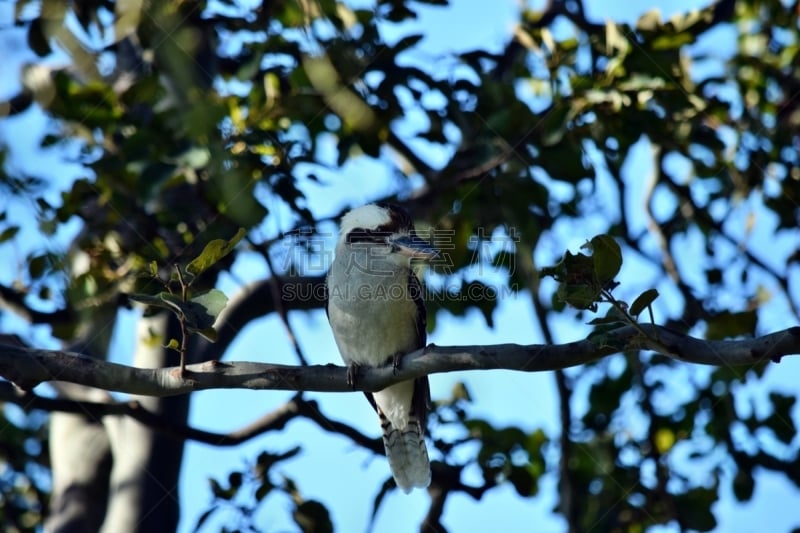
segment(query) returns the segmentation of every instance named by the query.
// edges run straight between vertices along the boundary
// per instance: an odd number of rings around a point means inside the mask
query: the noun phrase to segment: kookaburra
[[[416,235],[411,217],[398,206],[369,204],[350,211],[342,218],[335,256],[327,278],[328,298],[327,309],[335,340],[343,360],[348,366],[348,382],[353,386],[358,366],[381,366],[390,361],[398,362],[400,356],[426,346],[426,315],[420,283],[411,265],[413,259],[428,260],[438,255],[429,243]],[[391,471],[398,486],[407,494],[413,487],[427,487],[431,479],[430,465],[423,435],[429,400],[429,386],[427,376],[393,385],[367,396],[380,417],[385,449]]]

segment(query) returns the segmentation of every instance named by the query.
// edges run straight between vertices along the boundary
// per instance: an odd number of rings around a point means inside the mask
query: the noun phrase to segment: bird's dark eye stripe
[[[358,228],[347,234],[346,240],[347,244],[360,243],[385,243],[387,238],[390,234],[388,231],[370,230]]]

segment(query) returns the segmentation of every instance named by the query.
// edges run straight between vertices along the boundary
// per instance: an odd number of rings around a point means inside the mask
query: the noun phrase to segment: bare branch
[[[354,443],[377,454],[381,455],[385,454],[385,449],[381,438],[372,438],[358,431],[351,426],[345,423],[333,420],[322,414],[316,402],[312,400],[297,400],[297,404],[299,409],[299,414],[314,422],[322,429],[329,432],[340,434],[348,438]]]
[[[75,315],[71,309],[62,309],[50,312],[44,312],[32,309],[25,303],[25,294],[7,286],[0,285],[0,309],[7,309],[26,321],[33,324],[48,324],[52,325],[61,324],[67,324],[75,321]]]
[[[283,325],[292,346],[299,361],[302,366],[308,366],[308,360],[305,356],[292,327],[288,317],[288,313],[284,304],[283,291],[283,279],[276,271],[270,258],[270,254],[266,252],[262,255],[271,275],[269,278],[274,303],[276,311]]]
[[[768,361],[778,362],[785,355],[800,354],[800,327],[795,327],[752,339],[709,341],[686,336],[660,326],[642,325],[638,328],[629,326],[593,336],[585,340],[560,345],[525,345],[509,344],[441,347],[432,345],[404,356],[400,369],[393,369],[392,364],[379,368],[360,368],[357,390],[376,391],[395,383],[431,374],[454,371],[504,369],[529,372],[561,369],[587,363],[623,350],[640,349],[659,351],[666,356],[689,363],[716,365],[753,365]],[[0,345],[0,376],[27,390],[44,381],[61,380],[114,391],[157,397],[185,394],[196,390],[230,388],[333,392],[345,392],[351,390],[347,384],[345,368],[332,365],[314,365],[305,367],[249,362],[224,363],[215,360],[189,365],[183,379],[176,368],[136,368],[103,361],[73,352],[53,350],[37,350],[11,345]]]
[[[218,446],[234,446],[267,432],[284,428],[287,423],[296,417],[303,417],[314,422],[321,428],[329,432],[341,434],[361,446],[377,454],[383,454],[384,450],[381,440],[363,434],[345,423],[329,419],[319,409],[317,402],[303,399],[298,395],[240,429],[227,433],[212,432],[177,423],[172,419],[149,410],[136,401],[121,402],[80,400],[44,397],[28,391],[24,391],[7,382],[0,382],[0,401],[17,404],[28,410],[34,409],[52,412],[56,411],[81,415],[98,422],[103,416],[128,416],[165,434],[184,440],[191,440]]]
[[[250,321],[275,311],[278,307],[273,290],[272,280],[264,279],[250,284],[233,296],[217,320],[218,340],[207,348],[220,356],[233,340]],[[300,310],[323,309],[325,305],[325,276],[300,276],[284,275],[280,283],[283,311]]]

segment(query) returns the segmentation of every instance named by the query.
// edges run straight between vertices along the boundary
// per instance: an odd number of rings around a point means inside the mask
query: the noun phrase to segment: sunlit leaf
[[[661,24],[661,12],[657,9],[651,9],[640,16],[636,24],[637,29],[641,30],[656,31]]]
[[[466,383],[459,381],[454,384],[452,389],[451,396],[452,401],[464,400],[468,402],[471,402],[471,397],[467,388]]]
[[[211,289],[211,290],[193,297],[190,301],[200,306],[205,310],[206,314],[215,319],[226,306],[228,299],[226,295],[221,291],[217,289]]]
[[[666,454],[672,447],[676,440],[674,432],[667,428],[661,428],[655,432],[655,440],[656,448],[660,454]]]
[[[163,345],[167,348],[172,350],[176,350],[176,351],[180,349],[180,343],[177,339],[173,338],[168,341],[166,345]]]
[[[195,276],[199,276],[203,272],[215,264],[233,250],[238,243],[246,234],[246,230],[240,228],[234,237],[227,241],[220,239],[216,239],[209,242],[205,247],[199,256],[192,260],[186,267],[186,272]]]

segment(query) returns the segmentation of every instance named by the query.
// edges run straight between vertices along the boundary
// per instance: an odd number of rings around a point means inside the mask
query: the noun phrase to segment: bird
[[[327,278],[327,313],[337,347],[347,367],[347,383],[354,387],[359,366],[376,367],[392,362],[396,369],[402,356],[426,345],[426,311],[422,297],[421,283],[412,265],[413,260],[429,261],[439,255],[431,244],[417,235],[411,217],[402,207],[389,204],[368,204],[349,211],[342,218],[334,257]],[[381,423],[383,443],[391,472],[398,487],[408,494],[414,488],[426,488],[431,482],[430,463],[424,439],[425,421],[430,402],[429,379],[425,376],[392,385],[378,392],[365,393],[378,414]]]

